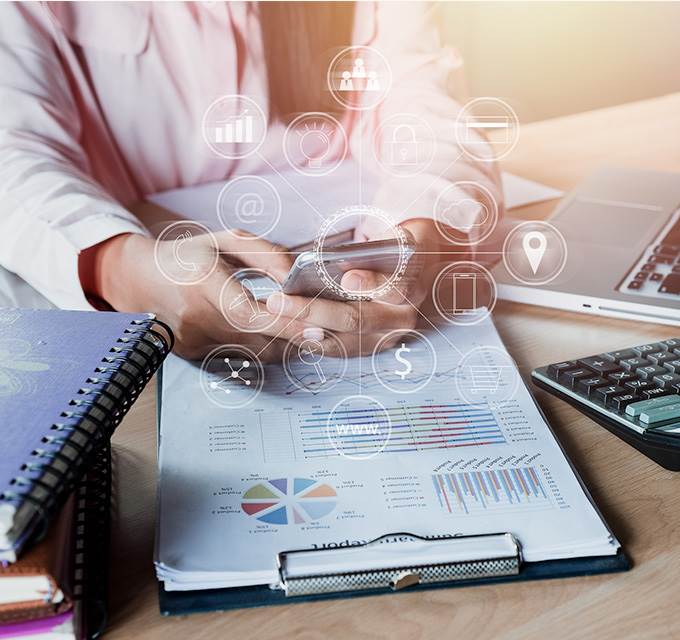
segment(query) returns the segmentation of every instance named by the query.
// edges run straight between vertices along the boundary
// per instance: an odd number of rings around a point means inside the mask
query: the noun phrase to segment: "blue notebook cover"
[[[31,522],[18,522],[20,512],[23,517],[41,515],[42,506],[32,499],[36,485],[45,489],[45,494],[55,483],[55,478],[47,476],[44,464],[60,452],[62,434],[53,430],[51,425],[69,423],[78,424],[78,417],[63,417],[63,412],[74,411],[73,400],[83,396],[78,391],[84,387],[97,387],[88,383],[105,357],[112,357],[111,348],[121,347],[120,338],[130,340],[133,347],[141,334],[153,325],[154,319],[147,314],[134,314],[49,310],[1,309],[0,314],[0,439],[2,446],[0,463],[0,559],[14,560],[14,552],[31,533]],[[127,355],[121,352],[119,360],[108,367],[110,372],[116,370]],[[32,502],[36,513],[32,514],[24,507],[26,502]],[[35,451],[43,451],[46,455],[36,458]],[[60,460],[62,466],[70,461],[67,456]]]

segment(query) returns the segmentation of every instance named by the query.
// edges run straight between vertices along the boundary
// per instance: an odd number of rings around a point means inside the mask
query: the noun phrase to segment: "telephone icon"
[[[198,271],[198,265],[194,262],[184,260],[181,255],[182,248],[185,243],[192,240],[193,236],[191,232],[187,230],[178,235],[173,242],[172,247],[172,254],[174,259],[181,269],[190,272],[194,272]]]

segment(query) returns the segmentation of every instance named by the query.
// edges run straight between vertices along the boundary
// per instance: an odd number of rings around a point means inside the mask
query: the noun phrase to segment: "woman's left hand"
[[[418,270],[412,273],[408,268],[406,274],[380,297],[370,301],[336,301],[320,298],[312,299],[301,296],[274,294],[266,301],[269,312],[276,313],[334,333],[341,341],[348,356],[370,354],[383,336],[392,331],[394,335],[382,344],[381,348],[388,348],[397,343],[401,334],[415,327],[421,314],[420,307],[430,291],[432,284],[427,276],[429,265],[436,260],[438,234],[434,221],[416,218],[401,225],[414,239],[417,252],[409,264]],[[340,286],[350,291],[372,291],[383,285],[389,276],[374,271],[352,270],[344,274]],[[327,338],[321,341],[325,352],[332,356],[340,355],[335,341]]]

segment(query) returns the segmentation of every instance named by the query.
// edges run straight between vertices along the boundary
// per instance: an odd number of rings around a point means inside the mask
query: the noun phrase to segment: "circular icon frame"
[[[267,131],[267,119],[264,112],[255,100],[247,96],[239,94],[228,94],[216,98],[205,110],[201,123],[201,129],[203,140],[213,153],[225,159],[243,159],[258,152],[266,139]],[[219,135],[224,135],[225,141],[210,140],[208,134],[210,115],[219,105],[230,101],[239,102],[254,110],[254,114],[247,115],[248,109],[243,110],[238,117],[246,120],[235,120],[228,132],[224,131]],[[239,141],[238,138],[247,138],[249,132],[254,133],[254,117],[258,118],[262,132],[256,141],[247,142]],[[247,149],[230,153],[217,146],[223,144],[248,145]],[[224,123],[225,129],[231,125],[228,123]],[[229,137],[236,138],[230,142]],[[234,126],[239,127],[234,130]]]
[[[250,240],[256,240],[268,236],[276,227],[280,221],[282,209],[282,202],[279,193],[270,182],[261,176],[253,175],[238,176],[226,183],[219,192],[216,204],[216,213],[222,227],[233,236],[239,239]],[[231,226],[228,221],[223,218],[223,205],[230,191],[246,181],[254,182],[264,186],[273,197],[275,205],[275,211],[272,221],[266,226],[264,231],[250,235],[244,235],[237,232],[241,230],[248,231],[248,229]],[[245,204],[245,200],[242,200],[247,196],[254,196],[258,197],[263,207],[265,206],[264,200],[261,195],[254,192],[242,194],[238,197],[235,208],[235,217],[240,218],[238,211],[238,204],[242,202]]]
[[[216,270],[219,260],[219,247],[215,236],[209,228],[201,223],[193,221],[176,221],[165,227],[155,240],[154,251],[154,260],[157,268],[163,277],[174,284],[182,286],[189,286],[197,284],[208,278]],[[197,263],[190,260],[183,259],[181,254],[184,242],[192,240],[195,236],[190,231],[198,230],[197,236],[206,236],[210,239],[210,243],[213,250],[213,256],[209,266],[205,269],[201,269]],[[171,253],[174,265],[184,272],[198,274],[189,280],[181,280],[174,277],[163,264],[163,257],[161,253],[161,243],[172,243]],[[178,233],[174,232],[181,229],[185,229]],[[170,239],[164,239],[170,236],[175,236]]]
[[[522,222],[516,226],[509,232],[504,241],[502,249],[502,255],[503,263],[508,273],[515,279],[521,283],[530,286],[538,286],[547,284],[553,281],[561,275],[568,261],[568,246],[566,240],[561,232],[553,224],[543,221],[530,221]],[[512,265],[508,256],[510,252],[510,245],[516,237],[521,233],[527,234],[539,231],[535,227],[541,227],[553,234],[557,239],[562,251],[562,254],[558,266],[547,276],[530,279],[519,273],[516,268]]]
[[[520,376],[515,362],[508,352],[495,346],[477,346],[468,351],[461,359],[457,367],[459,374],[455,376],[456,391],[461,400],[469,404],[480,404],[480,398],[473,398],[461,384],[461,371],[470,364],[466,364],[479,354],[495,353],[509,363],[505,365],[481,365],[482,369],[496,366],[499,370],[497,374],[498,378],[494,380],[494,374],[490,371],[483,371],[479,374],[480,384],[487,384],[492,385],[496,382],[496,390],[500,384],[503,368],[509,369],[512,373],[513,378],[509,393],[499,399],[490,399],[486,396],[483,401],[494,407],[502,406],[515,398],[520,386]],[[474,375],[471,370],[470,377]]]
[[[426,171],[432,163],[436,153],[437,145],[436,137],[430,124],[422,118],[414,114],[408,113],[396,113],[380,123],[375,132],[374,137],[373,152],[376,161],[386,172],[395,177],[414,177]],[[410,160],[410,164],[396,164],[392,162],[387,162],[384,158],[384,145],[389,142],[391,155],[400,141],[396,139],[396,132],[402,128],[406,128],[411,130],[413,134],[413,140],[404,140],[416,150],[416,158]],[[417,154],[417,145],[427,142],[431,145],[426,162],[419,162]],[[414,125],[427,131],[427,140],[419,142],[415,134]],[[384,140],[384,134],[389,127],[392,127],[392,140]],[[394,169],[395,166],[416,166],[416,170],[400,169]],[[415,121],[416,125],[404,121],[408,119]],[[393,122],[401,118],[401,122]]]
[[[375,207],[357,205],[342,209],[322,223],[319,233],[314,244],[314,260],[317,273],[325,286],[342,299],[349,300],[371,300],[380,297],[392,289],[402,278],[407,268],[410,256],[408,256],[408,239],[402,227],[397,224],[383,211]],[[324,250],[324,244],[329,233],[338,222],[349,217],[358,215],[367,216],[372,216],[394,230],[394,236],[399,246],[399,258],[397,266],[392,274],[387,278],[386,282],[371,290],[363,291],[348,291],[332,278],[326,267],[323,254]]]
[[[363,111],[375,108],[384,101],[390,91],[392,83],[392,71],[388,61],[382,53],[373,47],[361,45],[353,45],[343,49],[336,54],[329,65],[326,76],[327,86],[334,99],[342,106],[347,109],[357,111]],[[345,57],[355,52],[359,53],[363,51],[368,52],[368,58],[374,58],[380,62],[386,74],[383,80],[383,88],[375,91],[375,100],[363,103],[359,100],[344,99],[343,93],[352,96],[360,92],[364,96],[372,92],[367,88],[359,90],[354,88],[353,84],[355,65],[351,74],[348,70],[340,73],[338,77],[343,76],[337,89],[334,81],[338,72],[337,68]],[[353,88],[343,88],[344,81],[349,81]],[[355,62],[362,59],[362,67],[364,55],[355,57]],[[370,72],[363,71],[370,76]]]
[[[339,121],[331,115],[321,112],[301,113],[287,126],[282,139],[282,146],[284,155],[289,165],[300,174],[310,177],[317,177],[329,175],[339,167],[347,156],[349,145],[347,133]],[[320,156],[308,156],[301,147],[304,136],[312,134],[318,136],[320,132],[326,140],[327,150]],[[294,135],[301,135],[302,137],[299,143],[300,154],[306,158],[309,169],[305,170],[293,160],[288,148],[289,138]],[[335,143],[335,136],[339,133],[342,139],[341,153],[330,166],[322,170],[320,166],[311,171],[313,162],[321,162],[327,155],[332,154]],[[329,124],[333,129],[330,135],[326,134],[322,127],[308,129],[305,123],[305,133],[301,134],[296,128],[307,120],[322,120]]]
[[[287,378],[297,389],[315,394],[330,390],[344,379],[348,366],[348,354],[340,339],[332,333],[327,333],[323,342],[332,341],[338,351],[339,355],[332,358],[333,362],[342,362],[340,372],[333,373],[333,379],[325,377],[320,361],[325,357],[325,348],[320,340],[304,337],[303,331],[292,339],[285,345],[282,357],[283,368]],[[320,386],[313,388],[304,384],[293,372],[291,366],[291,358],[297,354],[299,360],[314,371],[321,382]],[[316,349],[321,348],[321,355],[319,359],[312,359],[305,361],[301,353],[307,343],[317,343],[311,345]]]
[[[519,139],[520,133],[520,124],[516,113],[512,107],[502,99],[494,97],[478,97],[467,102],[458,114],[454,126],[455,138],[462,152],[471,159],[483,162],[493,162],[503,159],[513,151]],[[469,149],[471,145],[480,145],[484,148],[490,148],[493,152],[495,142],[491,140],[487,141],[484,137],[480,140],[461,139],[462,133],[468,134],[469,130],[475,128],[468,120],[478,121],[478,128],[484,128],[492,126],[494,117],[486,116],[475,116],[472,111],[485,103],[491,104],[505,112],[507,123],[505,127],[497,127],[509,129],[511,122],[513,129],[512,141],[506,142],[506,147],[501,153],[488,155],[476,154]],[[502,122],[495,125],[503,125]]]
[[[446,240],[455,244],[465,246],[473,246],[482,242],[488,238],[496,228],[499,217],[498,205],[491,191],[485,186],[473,181],[458,181],[447,186],[438,196],[435,202],[433,211],[435,224],[441,236]],[[471,240],[456,236],[457,228],[447,224],[441,219],[440,208],[441,201],[449,191],[459,189],[464,193],[466,187],[471,187],[483,194],[487,203],[482,202],[481,199],[470,196],[449,205],[443,210],[446,211],[451,207],[464,201],[469,201],[479,205],[487,212],[487,217],[481,224],[472,227],[484,225],[487,218],[491,216],[491,222],[483,233],[477,238]]]
[[[372,355],[371,362],[373,373],[380,384],[389,391],[401,394],[409,394],[417,392],[423,389],[432,379],[436,372],[437,366],[437,358],[435,349],[430,340],[421,332],[413,329],[405,330],[393,330],[382,336],[374,348]],[[413,336],[424,344],[431,355],[432,363],[429,371],[421,382],[407,389],[403,389],[392,385],[385,381],[378,370],[376,364],[376,357],[381,353],[385,343],[389,341],[396,336],[400,337]],[[402,378],[403,381],[408,372]]]
[[[388,412],[384,405],[370,396],[362,394],[355,394],[346,396],[337,402],[328,414],[326,422],[326,436],[338,455],[353,460],[367,460],[383,452],[391,438],[392,432],[392,422]],[[387,431],[384,440],[378,449],[366,455],[345,452],[339,449],[337,444],[332,435],[332,429],[335,421],[333,417],[337,410],[346,402],[357,399],[367,401],[373,404],[384,416],[383,422],[387,424]]]
[[[210,402],[222,408],[233,409],[243,408],[253,402],[262,390],[264,382],[264,369],[257,355],[249,348],[242,345],[228,344],[216,347],[207,354],[201,363],[199,380],[202,391]],[[252,388],[252,392],[248,398],[234,403],[219,401],[214,394],[216,389],[222,390],[227,397],[231,391],[227,388],[220,388],[220,383],[210,379],[209,365],[220,355],[222,361],[226,363],[230,370],[230,375],[223,377],[222,382],[230,380],[241,380],[244,386]],[[234,352],[244,356],[240,368],[234,370],[230,361]],[[240,373],[246,369],[256,372],[256,384],[252,385],[250,380],[243,377]]]
[[[450,324],[460,326],[469,326],[477,324],[491,315],[497,301],[497,285],[490,271],[478,263],[470,261],[460,261],[445,266],[436,277],[432,287],[432,299],[436,310],[443,319]],[[485,306],[485,312],[480,311],[484,306],[475,307],[469,311],[457,314],[455,308],[450,312],[443,306],[441,298],[438,294],[438,289],[444,279],[460,268],[465,268],[469,271],[462,271],[461,281],[466,278],[462,278],[472,272],[483,276],[489,285],[490,294],[490,304]],[[465,316],[469,317],[470,321],[460,320]]]
[[[256,268],[243,268],[231,274],[224,283],[220,291],[219,298],[220,309],[225,320],[232,326],[246,333],[259,333],[269,329],[282,317],[282,310],[275,314],[270,313],[266,306],[266,302],[256,298],[256,288],[265,286],[264,279],[268,280],[267,285],[270,294],[280,290],[280,286],[275,278],[265,270]],[[247,325],[228,312],[246,302],[250,308],[251,314]],[[241,293],[235,298],[228,302],[225,295],[227,288],[234,283],[241,288]],[[251,326],[253,321],[260,317],[266,317],[271,316],[269,321]],[[259,280],[261,285],[253,284],[252,280]],[[260,310],[260,305],[264,306],[264,311]],[[235,302],[243,297],[242,302]],[[252,279],[247,277],[252,275]]]

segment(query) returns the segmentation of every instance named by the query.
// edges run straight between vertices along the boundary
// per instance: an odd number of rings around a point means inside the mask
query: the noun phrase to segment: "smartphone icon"
[[[468,315],[474,313],[477,307],[477,294],[478,278],[479,274],[475,273],[454,273],[451,278],[452,282],[452,315]]]

